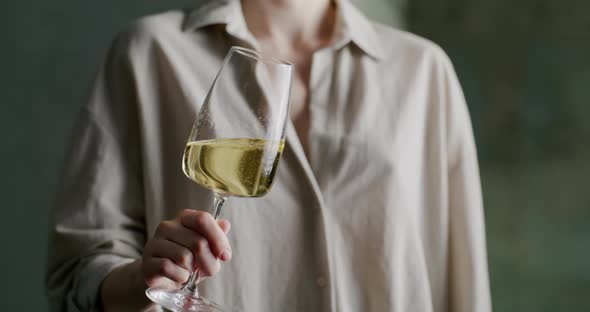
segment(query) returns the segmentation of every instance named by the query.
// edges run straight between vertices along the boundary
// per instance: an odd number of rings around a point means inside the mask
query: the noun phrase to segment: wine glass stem
[[[218,220],[221,213],[222,207],[226,200],[226,197],[222,195],[216,193],[214,198],[212,214],[215,220]]]
[[[185,292],[189,293],[195,298],[199,298],[198,284],[200,276],[199,270],[198,268],[192,272],[188,280],[184,285],[181,290]],[[218,220],[221,213],[222,207],[226,200],[226,197],[216,193],[214,199],[213,205],[212,214],[215,220]]]

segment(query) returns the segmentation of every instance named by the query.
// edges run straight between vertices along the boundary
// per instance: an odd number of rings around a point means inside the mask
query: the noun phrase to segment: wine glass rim
[[[287,61],[282,60],[271,56],[266,55],[258,51],[242,47],[236,46],[232,46],[230,51],[235,51],[244,55],[255,59],[265,63],[273,63],[278,65],[282,65],[293,66],[293,64]]]

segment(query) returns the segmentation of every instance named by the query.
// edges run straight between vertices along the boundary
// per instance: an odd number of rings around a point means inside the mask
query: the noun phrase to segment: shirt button
[[[316,280],[316,284],[321,288],[323,288],[327,286],[327,282],[325,278],[320,276]]]

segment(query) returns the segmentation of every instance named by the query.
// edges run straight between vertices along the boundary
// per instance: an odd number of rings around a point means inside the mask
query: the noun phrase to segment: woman
[[[423,39],[370,21],[345,0],[244,0],[240,1],[207,1],[190,10],[168,12],[142,19],[117,37],[99,76],[89,104],[82,109],[53,216],[48,274],[49,297],[53,310],[80,311],[103,309],[107,311],[157,309],[143,294],[148,286],[179,287],[195,267],[211,278],[201,284],[204,296],[240,311],[490,311],[483,217],[476,154],[466,105],[452,66],[440,48]],[[184,177],[179,167],[187,133],[227,50],[233,45],[246,46],[294,63],[295,72],[286,148],[272,192],[262,199],[229,201],[224,220],[217,222],[206,212],[211,196]]]

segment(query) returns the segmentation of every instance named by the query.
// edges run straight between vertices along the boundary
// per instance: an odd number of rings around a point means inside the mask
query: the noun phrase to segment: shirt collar
[[[183,26],[184,31],[194,30],[211,25],[226,24],[226,31],[232,35],[251,43],[255,43],[253,36],[248,29],[244,18],[242,12],[241,4],[239,0],[207,0],[192,10],[187,17]],[[379,40],[373,25],[369,19],[352,4],[347,0],[336,0],[339,7],[339,12],[342,23],[342,37],[345,43],[352,42],[367,54],[376,59],[380,59],[383,55],[382,47]]]

